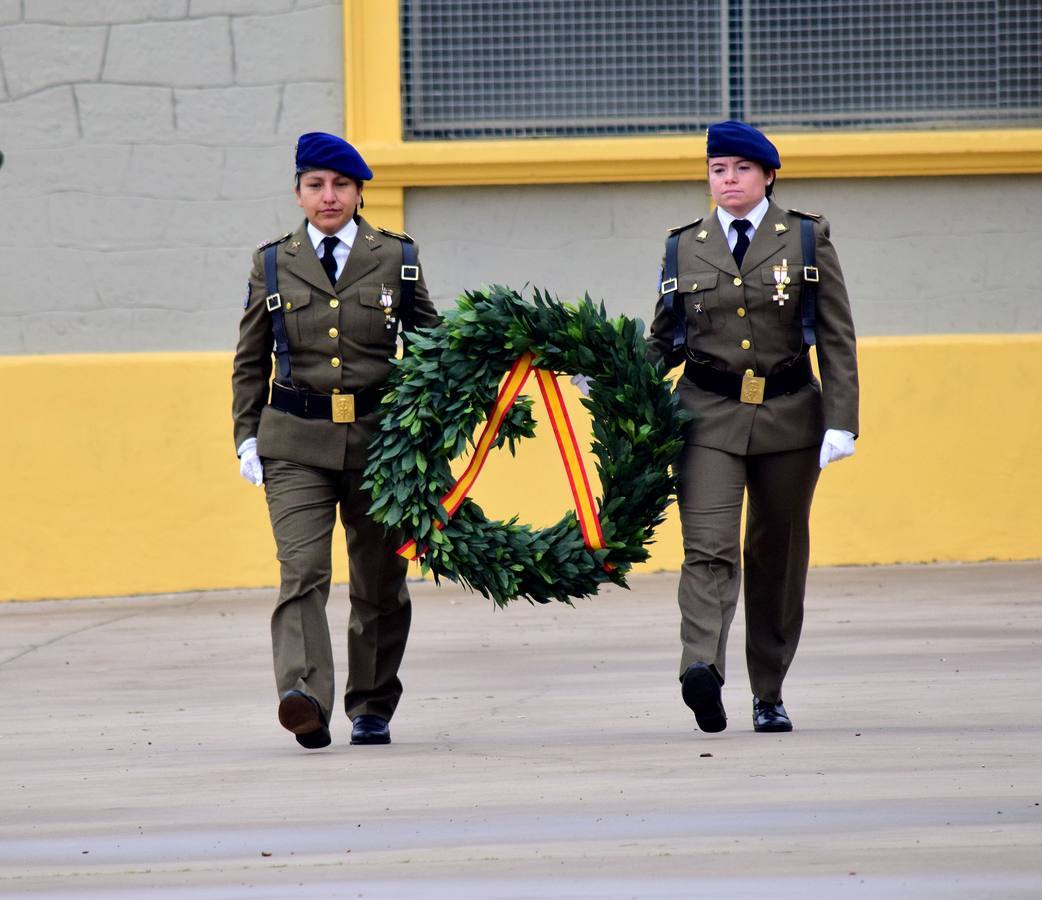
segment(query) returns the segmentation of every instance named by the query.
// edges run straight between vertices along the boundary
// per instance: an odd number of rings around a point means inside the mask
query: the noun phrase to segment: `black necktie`
[[[328,236],[322,239],[322,244],[324,249],[320,261],[331,283],[335,285],[337,264],[333,252],[336,245],[340,242],[338,237],[334,236]]]
[[[737,264],[740,270],[746,251],[751,243],[746,233],[751,226],[750,221],[743,219],[735,219],[732,224],[737,233],[737,240],[732,253]]]

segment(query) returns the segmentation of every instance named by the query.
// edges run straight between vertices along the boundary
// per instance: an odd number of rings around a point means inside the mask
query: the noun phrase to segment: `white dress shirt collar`
[[[352,218],[335,236],[341,241],[333,248],[333,257],[336,263],[335,279],[338,279],[343,272],[358,230],[357,222]],[[316,254],[321,258],[322,254],[320,250],[323,239],[327,236],[312,224],[308,222],[307,228],[308,234],[314,246]]]
[[[760,225],[769,208],[769,200],[765,197],[743,218],[751,223],[751,229],[747,231],[750,240]],[[716,212],[725,234],[728,235],[731,224],[735,219],[740,218],[731,214],[718,206]]]
[[[338,237],[347,250],[351,249],[358,230],[357,222],[353,218],[334,236]],[[316,251],[318,251],[322,241],[327,235],[314,226],[311,222],[308,222],[307,228],[308,234]]]

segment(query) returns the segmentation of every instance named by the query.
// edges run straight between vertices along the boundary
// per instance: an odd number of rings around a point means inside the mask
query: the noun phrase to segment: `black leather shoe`
[[[317,701],[300,691],[290,690],[281,695],[278,711],[278,717],[281,725],[294,734],[298,743],[308,749],[318,749],[328,746],[331,742],[331,737],[327,722]]]
[[[391,740],[388,721],[380,716],[365,714],[356,717],[353,721],[351,737],[351,744],[389,744]]]
[[[723,731],[726,727],[726,715],[722,704],[721,681],[711,667],[701,662],[696,662],[688,667],[682,679],[682,696],[685,703],[693,710],[698,727],[704,732],[713,733]]]
[[[766,702],[754,696],[753,701],[753,723],[755,732],[790,732],[794,729],[792,723],[781,701],[774,703]]]

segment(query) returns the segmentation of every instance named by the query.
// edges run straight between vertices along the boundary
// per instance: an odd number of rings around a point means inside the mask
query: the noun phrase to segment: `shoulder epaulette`
[[[413,238],[405,232],[398,232],[379,226],[377,230],[387,235],[400,240],[404,240],[414,244]]]
[[[817,220],[822,219],[822,214],[802,211],[794,209],[789,209],[788,212],[801,217]]]
[[[699,218],[689,223],[682,225],[669,227],[668,230],[670,234],[678,233],[702,223],[703,218]]]
[[[257,245],[257,249],[260,250],[264,249],[274,244],[276,244],[286,240],[291,236],[293,232],[288,232],[278,237],[264,242]]]

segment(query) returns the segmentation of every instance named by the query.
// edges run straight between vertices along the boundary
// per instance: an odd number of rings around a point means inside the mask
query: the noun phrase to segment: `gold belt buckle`
[[[331,396],[332,406],[332,421],[335,423],[352,423],[356,420],[355,409],[355,398],[353,394],[337,394]]]
[[[764,402],[765,384],[766,378],[748,375],[744,375],[741,388],[740,401],[744,403],[759,405]]]

